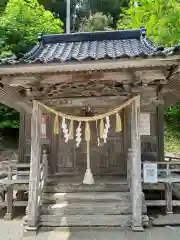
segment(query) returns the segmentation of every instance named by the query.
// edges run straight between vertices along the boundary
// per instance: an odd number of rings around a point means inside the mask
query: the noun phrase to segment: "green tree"
[[[113,28],[116,28],[117,22],[122,7],[127,7],[129,2],[129,0],[71,0],[71,22],[72,24],[71,29],[76,30],[78,30],[82,19],[91,17],[89,16],[93,15],[98,12],[101,12],[108,17],[110,15],[112,18],[112,22],[111,24]],[[45,8],[51,11],[61,17],[62,20],[65,24],[66,16],[66,0],[38,0],[39,2],[45,6]]]
[[[8,0],[0,0],[0,14],[3,12],[7,4]]]
[[[92,14],[94,14],[97,12],[102,12],[104,15],[109,16],[109,14],[112,18],[112,22],[111,26],[114,28],[118,27],[117,26],[117,22],[119,18],[119,14],[121,13],[121,8],[126,7],[128,7],[129,3],[129,0],[87,0],[83,1],[88,3]]]
[[[136,1],[131,0],[128,9],[122,9],[122,14],[120,15],[119,28],[122,29],[135,29],[139,28],[143,26],[147,29],[147,33],[156,43],[166,45],[173,45],[179,43],[180,35],[180,6],[177,2],[177,0],[167,0],[169,1],[161,0],[142,0]]]
[[[2,104],[0,104],[0,129],[9,128],[18,128],[19,126],[19,113],[13,109],[10,108]]]
[[[46,9],[52,12],[56,17],[60,17],[61,19],[64,23],[64,29],[65,31],[66,19],[66,0],[39,0],[37,1],[45,7],[45,9]],[[70,15],[71,21],[71,29],[75,28],[73,27],[76,13],[77,10],[76,7],[77,6],[80,4],[81,0],[71,0],[71,7],[70,5],[71,11],[71,17]]]
[[[39,4],[37,0],[9,0],[5,10],[0,19],[0,56],[6,55],[6,53],[10,54],[14,54],[20,56],[32,47],[36,43],[37,39],[37,34],[40,33],[44,34],[45,33],[58,33],[62,32],[62,28],[63,24],[60,20],[54,17],[50,11],[45,10],[43,6]]]
[[[161,0],[142,0],[136,1],[131,0],[130,4],[128,9],[124,9],[120,16],[119,27],[121,29],[138,29],[143,26],[147,29],[147,33],[150,38],[158,44],[168,46],[178,44],[180,41],[180,6],[177,0],[167,0],[169,1]],[[166,145],[166,149],[171,150],[173,145],[178,146],[180,135],[180,103],[178,103],[174,106],[169,108],[166,115],[165,114],[165,119],[167,124],[167,128],[165,132]]]
[[[63,24],[60,20],[54,17],[50,11],[45,10],[43,6],[39,4],[37,0],[9,0],[4,12],[0,17],[0,58],[14,55],[19,57],[30,49],[36,42],[38,33],[46,34],[51,33],[58,33],[62,32],[62,28]],[[9,128],[7,127],[17,128],[19,123],[19,114],[15,110],[11,109],[4,105],[0,103],[0,128]]]
[[[88,18],[84,18],[81,23],[80,26],[80,31],[90,32],[97,31],[103,31],[112,29],[109,27],[112,23],[112,18],[109,16],[103,15],[103,13],[95,13],[95,14],[91,16]]]
[[[178,103],[174,106],[172,106],[169,108],[165,117],[166,122],[173,128],[176,129],[180,130],[180,102]]]

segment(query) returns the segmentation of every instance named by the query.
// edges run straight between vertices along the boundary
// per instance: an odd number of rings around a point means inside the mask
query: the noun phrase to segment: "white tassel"
[[[109,116],[106,116],[106,121],[104,131],[103,140],[104,138],[104,143],[107,143],[107,138],[110,126],[110,123]]]
[[[78,128],[76,130],[76,147],[79,147],[80,144],[82,139],[81,136],[82,135],[81,130],[81,122],[79,122]]]
[[[84,177],[83,184],[90,185],[91,185],[95,184],[94,179],[92,174],[91,169],[86,169],[85,176]]]
[[[87,141],[87,167],[84,178],[83,183],[84,184],[91,185],[95,183],[94,180],[93,175],[91,171],[90,164],[90,141]]]
[[[62,121],[62,125],[61,125],[63,132],[65,140],[65,143],[67,143],[69,139],[69,135],[67,125],[65,122],[65,118],[63,118]]]

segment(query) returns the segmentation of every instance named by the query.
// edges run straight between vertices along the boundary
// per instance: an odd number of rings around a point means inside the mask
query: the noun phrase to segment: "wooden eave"
[[[144,101],[148,100],[147,104],[150,104],[156,101],[156,79],[158,80],[157,84],[167,85],[167,80],[171,79],[173,73],[178,67],[180,56],[172,56],[165,58],[151,58],[145,59],[139,58],[131,60],[130,59],[112,60],[96,60],[79,63],[55,64],[29,64],[9,66],[5,66],[0,68],[1,83],[15,88],[19,86],[25,87],[26,91],[32,87],[35,95],[28,96],[22,101],[18,101],[18,106],[23,104],[23,108],[30,105],[29,100],[35,99],[44,100],[53,105],[60,106],[63,108],[88,105],[107,107],[113,105],[117,105],[121,102],[126,99],[129,94],[137,94],[147,92],[152,93],[149,101],[146,96]],[[107,88],[112,81],[120,83],[127,94],[125,96],[119,92],[106,95],[101,95],[101,91],[98,90],[98,84],[103,85],[105,89],[107,83]],[[84,87],[88,87],[90,92],[96,92],[89,96],[88,94],[67,96],[66,90],[62,93],[62,89],[66,88],[65,85],[70,86],[77,89],[80,93],[84,92]],[[97,87],[91,89],[91,84],[94,85],[95,82]],[[53,89],[53,85],[58,85],[59,87],[55,90]],[[43,92],[39,91],[42,85],[44,88]],[[48,98],[48,94],[52,94],[52,97]],[[149,91],[148,89],[148,85],[151,84]]]
[[[138,58],[131,60],[127,59],[113,60],[98,60],[78,62],[73,63],[59,64],[38,64],[40,65],[34,64],[15,65],[9,66],[4,66],[0,68],[0,76],[17,76],[37,74],[60,73],[82,72],[87,71],[111,71],[119,69],[135,69],[139,70],[144,69],[154,69],[167,68],[173,66],[177,66],[178,64],[178,60],[180,60],[180,56],[171,56],[173,57],[161,58],[150,58],[146,59]]]

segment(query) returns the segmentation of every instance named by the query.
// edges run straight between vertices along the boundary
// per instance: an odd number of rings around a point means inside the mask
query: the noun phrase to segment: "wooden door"
[[[71,173],[74,174],[84,174],[86,167],[86,161],[87,155],[86,146],[86,142],[83,140],[79,147],[77,149],[75,140],[70,140],[66,144],[62,132],[58,135],[54,135],[53,130],[53,124],[54,118],[53,114],[47,116],[47,132],[49,143],[46,147],[48,152],[49,172],[52,174],[58,173],[57,174]],[[120,133],[115,133],[115,119],[110,119],[111,123],[111,128],[108,135],[107,143],[99,147],[97,145],[97,133],[96,129],[95,124],[91,126],[91,135],[90,150],[91,166],[93,173],[98,175],[103,174],[113,174],[111,173],[124,174],[126,171],[126,162],[124,144],[124,130]],[[25,122],[24,141],[23,148],[24,161],[30,161],[30,145],[31,141],[30,136],[30,127],[31,119],[28,115]],[[122,120],[123,122],[123,116],[121,116]],[[84,136],[81,137],[84,139]]]
[[[102,146],[97,146],[97,133],[95,125],[91,123],[91,131],[90,152],[91,166],[93,173],[98,175],[103,174],[111,174],[115,173],[124,175],[126,172],[126,164],[124,150],[124,131],[117,133],[115,131],[115,119],[111,118],[111,124],[112,126],[109,132],[106,144],[102,144]],[[69,172],[79,174],[84,174],[86,167],[87,152],[86,143],[84,140],[84,136],[82,136],[82,141],[78,149],[76,146],[75,140],[70,140],[66,144],[61,133],[58,138],[56,138],[54,143],[51,144],[56,148],[54,157],[55,159],[55,172],[61,174]],[[122,117],[122,123],[123,121],[123,115]]]
[[[124,129],[119,133],[115,133],[115,119],[114,117],[110,118],[111,126],[109,130],[107,141],[108,142],[99,147],[97,146],[97,142],[92,140],[91,145],[91,161],[92,169],[93,173],[98,175],[101,174],[117,174],[124,175],[126,172],[126,164],[124,150]],[[123,126],[124,125],[123,120],[123,115],[121,116],[122,122]]]

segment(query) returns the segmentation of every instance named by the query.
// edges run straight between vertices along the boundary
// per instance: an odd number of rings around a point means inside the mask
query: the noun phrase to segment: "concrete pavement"
[[[130,231],[119,229],[112,228],[96,229],[88,228],[84,229],[84,228],[79,229],[67,228],[60,231],[57,228],[52,231],[48,231],[44,232],[42,231],[35,237],[29,237],[23,238],[22,235],[23,231],[22,230],[22,219],[17,219],[10,221],[5,221],[2,219],[0,219],[0,240],[82,240],[138,240],[162,240],[160,239],[167,240],[180,240],[180,227],[170,227],[154,228],[148,229],[141,233],[135,233]]]

